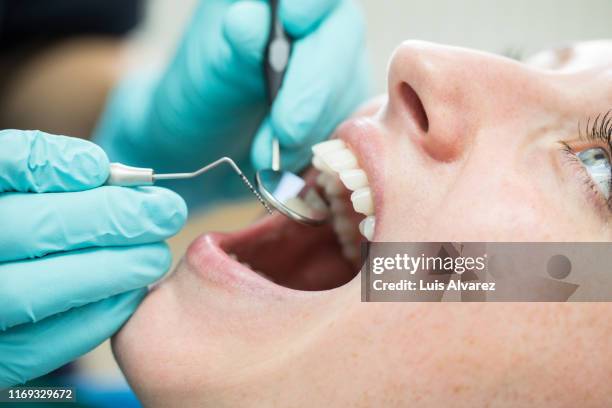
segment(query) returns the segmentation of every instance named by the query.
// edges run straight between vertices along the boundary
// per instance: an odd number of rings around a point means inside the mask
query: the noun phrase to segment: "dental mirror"
[[[274,208],[289,218],[301,223],[308,225],[323,225],[327,220],[329,215],[329,211],[326,203],[313,186],[308,186],[306,182],[299,176],[289,171],[283,171],[279,169],[280,160],[278,139],[273,139],[273,164],[271,169],[264,169],[257,172],[256,177],[257,186],[262,197]]]
[[[272,145],[272,168],[258,171],[256,175],[257,186],[262,197],[274,208],[291,219],[307,225],[322,225],[328,220],[329,212],[328,206],[313,186],[309,186],[301,177],[291,172],[280,170],[280,146],[277,138],[273,136]],[[265,52],[264,65],[264,71],[267,88],[269,106],[272,107],[273,102],[281,86],[287,67],[291,50],[291,41],[284,29],[278,15],[278,0],[270,0],[271,18],[271,25]]]

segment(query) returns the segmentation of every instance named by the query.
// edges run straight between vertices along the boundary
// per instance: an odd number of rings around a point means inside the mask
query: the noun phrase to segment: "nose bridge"
[[[394,53],[389,68],[389,101],[391,114],[399,118],[416,105],[406,103],[406,86],[417,95],[427,119],[427,127],[417,128],[417,139],[426,152],[436,160],[445,161],[452,161],[461,155],[470,144],[479,127],[500,112],[507,112],[514,108],[512,92],[518,91],[512,87],[519,86],[518,65],[506,60],[486,54],[453,47],[440,46],[416,41],[409,41],[402,44]]]

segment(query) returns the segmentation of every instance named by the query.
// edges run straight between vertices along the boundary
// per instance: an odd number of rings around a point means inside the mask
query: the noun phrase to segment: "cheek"
[[[474,191],[466,190],[451,199],[454,205],[445,206],[447,225],[456,225],[453,236],[457,239],[465,240],[498,241],[545,241],[552,240],[556,234],[551,221],[552,217],[548,208],[542,200],[538,193],[531,188],[511,183],[503,183]]]
[[[446,179],[446,175],[436,174],[433,169],[423,181],[413,180],[394,181],[389,194],[385,192],[385,207],[378,233],[381,241],[543,241],[558,240],[563,237],[570,236],[575,240],[580,234],[573,224],[567,221],[572,218],[544,199],[543,193],[536,190],[531,185],[500,176],[490,175],[485,178],[478,175],[462,177],[452,183],[437,181]]]
[[[571,203],[571,197],[562,197],[547,190],[547,186],[538,186],[520,177],[498,177],[492,175],[487,178],[488,182],[476,188],[474,183],[465,185],[451,195],[442,212],[446,214],[446,226],[453,226],[451,236],[453,240],[546,242],[563,241],[588,241],[594,239],[594,224],[585,218]]]

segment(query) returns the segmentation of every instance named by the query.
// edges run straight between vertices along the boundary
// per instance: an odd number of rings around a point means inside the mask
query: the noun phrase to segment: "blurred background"
[[[70,10],[87,3],[96,4],[102,12],[113,9],[115,13],[113,30],[105,35],[87,33],[87,19],[82,19],[86,34],[76,38],[65,38],[45,46],[11,47],[6,27],[12,1],[0,0],[0,128],[40,129],[54,133],[86,137],[91,132],[107,94],[124,70],[151,69],[162,66],[172,55],[176,43],[198,0],[156,0],[129,2],[118,0],[43,0],[47,9],[53,11],[56,5]],[[364,10],[367,26],[367,47],[372,69],[372,94],[385,92],[386,65],[392,50],[404,39],[419,39],[468,47],[515,57],[524,57],[542,49],[588,39],[612,38],[612,0],[461,0],[384,0],[357,0]],[[125,395],[126,385],[113,359],[107,342],[75,363],[82,394],[92,406],[138,405],[136,401]],[[189,242],[202,232],[212,230],[230,230],[244,226],[260,215],[260,207],[252,202],[228,206],[210,213],[194,216],[184,231],[170,242],[176,260],[180,258]],[[18,35],[30,28],[17,21],[9,34]]]
[[[581,40],[612,37],[612,2],[608,0],[459,0],[429,0],[425,1],[405,0],[357,0],[364,12],[367,26],[367,46],[372,66],[373,91],[379,93],[385,90],[386,64],[393,49],[402,41],[408,39],[418,39],[473,48],[496,53],[507,53],[526,56],[544,48],[554,47]],[[164,57],[180,35],[182,27],[197,0],[184,0],[180,2],[168,0],[150,0],[147,12],[147,17],[137,35],[143,45],[148,44],[149,55],[155,58]]]

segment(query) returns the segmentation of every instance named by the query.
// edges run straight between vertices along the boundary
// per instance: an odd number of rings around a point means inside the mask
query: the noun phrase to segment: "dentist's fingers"
[[[247,135],[243,134],[248,126],[257,123],[262,114],[252,107],[263,99],[264,91],[261,69],[251,65],[228,44],[223,25],[228,1],[201,1],[184,36],[175,58],[157,84],[150,103],[153,114],[149,119],[149,126],[156,131],[147,135],[146,143],[164,147],[161,151],[171,151],[172,155],[190,157],[199,149],[207,149],[210,157],[239,154],[239,150],[235,144],[240,144],[240,139],[248,143]],[[252,25],[264,24],[253,17],[247,20],[244,32],[248,33]],[[222,138],[233,137],[232,143],[220,143]]]
[[[125,292],[145,287],[159,279],[167,272],[171,264],[171,255],[165,242],[140,246],[87,249],[51,255],[38,259],[0,264],[0,332],[17,325],[28,323],[34,323],[53,315]]]
[[[269,31],[270,17],[270,9],[266,1],[244,0],[235,3],[229,8],[223,22],[224,35],[235,54],[246,60],[250,66],[261,68],[263,54]],[[308,35],[337,7],[341,0],[314,0],[310,1],[296,0],[285,0],[280,2],[279,15],[284,27],[290,36],[296,40]]]
[[[253,0],[242,0],[234,3],[228,10],[224,17],[223,24],[223,35],[231,49],[232,53],[251,69],[249,73],[254,74],[258,73],[258,80],[263,86],[263,76],[262,65],[263,54],[269,30],[270,18],[270,11],[269,7],[265,2]]]
[[[38,257],[49,253],[91,247],[145,244],[164,240],[178,232],[185,223],[187,212],[186,204],[181,197],[169,190],[157,187],[128,188],[111,186],[106,186],[86,191],[48,194],[8,193],[0,195],[0,223],[2,230],[0,237],[0,262]]]
[[[301,144],[311,135],[321,141],[341,120],[348,116],[368,96],[365,84],[364,35],[363,19],[360,11],[352,1],[343,1],[321,24],[316,30],[295,44],[287,74],[271,113],[272,126],[278,134],[282,145],[289,147]],[[352,95],[356,90],[358,95]]]
[[[349,87],[345,94],[346,100],[338,102],[338,112],[332,110],[324,113],[321,124],[329,123],[329,129],[325,126],[319,131],[314,130],[302,143],[288,146],[282,146],[281,158],[282,160],[282,168],[292,171],[297,172],[303,169],[309,162],[312,156],[311,147],[312,145],[329,137],[338,123],[349,117],[351,112],[355,111],[355,104],[351,101],[363,99],[362,90],[356,87],[351,88]],[[270,116],[262,122],[251,150],[251,159],[256,169],[270,168],[272,159],[272,140],[274,136],[280,139],[278,133],[272,128]],[[346,116],[342,116],[337,113],[341,111],[346,112]]]
[[[337,7],[341,0],[311,0],[307,1],[301,0],[281,0],[279,14],[285,28],[290,35],[294,38],[299,38],[308,34],[333,10]]]
[[[257,169],[270,168],[272,163],[272,141],[274,137],[278,137],[270,125],[270,118],[268,117],[263,122],[258,132],[251,151],[251,159]],[[312,154],[309,143],[301,146],[286,148],[282,147],[281,158],[281,169],[297,172],[307,166],[310,161]]]
[[[80,139],[63,136],[50,135],[39,131],[1,130],[0,135],[0,192],[10,191],[31,192],[48,192],[84,190],[96,187],[104,183],[108,177],[109,169],[109,161],[103,150],[93,143]]]
[[[275,134],[279,139],[281,146],[285,149],[301,150],[302,146],[309,146],[326,138],[340,122],[351,114],[354,110],[367,96],[367,78],[363,39],[363,25],[361,13],[351,1],[342,1],[312,33],[295,43],[287,73],[282,87],[272,109],[269,125],[272,129],[261,128],[255,138],[251,155],[255,168],[269,167],[270,135]],[[297,163],[290,163],[293,170],[299,167]]]
[[[21,325],[0,333],[0,355],[2,359],[0,366],[0,389],[21,383],[45,374],[75,359],[95,347],[114,334],[132,314],[146,293],[146,289],[140,289],[112,297],[56,315],[35,323]]]

